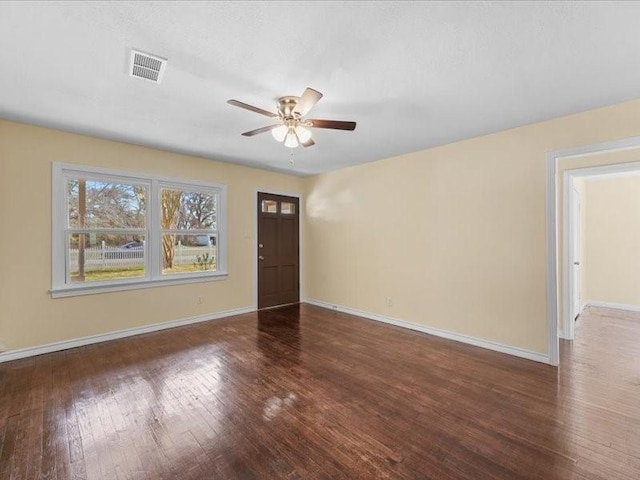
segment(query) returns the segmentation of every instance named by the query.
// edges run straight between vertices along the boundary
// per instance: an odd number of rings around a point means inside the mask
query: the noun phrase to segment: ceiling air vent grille
[[[141,78],[156,83],[160,83],[162,79],[166,65],[167,60],[160,57],[132,49],[131,54],[130,70],[129,72],[130,76]]]

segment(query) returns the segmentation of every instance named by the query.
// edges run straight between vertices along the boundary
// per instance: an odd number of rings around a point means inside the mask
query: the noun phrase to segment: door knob
[[[260,255],[258,258],[261,262],[262,261],[264,260],[264,257]]]
[[[580,264],[580,262],[578,261],[574,261],[573,264],[577,266],[581,265]]]

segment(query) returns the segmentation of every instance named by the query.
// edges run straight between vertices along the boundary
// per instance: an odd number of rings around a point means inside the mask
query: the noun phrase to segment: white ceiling
[[[371,161],[640,97],[640,3],[588,2],[296,2],[0,2],[0,117],[216,159],[304,175]],[[356,132],[314,130],[315,147],[295,149],[291,165],[290,152],[267,133],[247,139],[239,133],[270,124],[269,118],[225,104],[230,97],[271,110],[280,95],[300,95],[307,85],[325,93],[310,117],[357,121]],[[162,85],[126,76],[129,49],[134,47],[169,59]]]

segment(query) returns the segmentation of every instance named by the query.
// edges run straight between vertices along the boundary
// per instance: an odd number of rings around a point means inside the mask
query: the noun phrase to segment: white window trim
[[[226,229],[227,187],[223,184],[178,179],[127,171],[54,162],[52,168],[52,280],[50,294],[54,298],[128,290],[211,281],[225,280],[228,276],[227,263],[227,238]],[[147,185],[150,201],[147,220],[147,229],[145,265],[146,276],[129,280],[119,280],[108,282],[94,282],[79,284],[68,283],[66,277],[66,249],[65,226],[67,221],[65,180],[69,175],[106,177],[111,180],[115,179]],[[160,189],[165,187],[191,188],[205,192],[214,191],[218,194],[216,239],[217,257],[217,270],[213,272],[162,275],[160,252],[160,235],[163,230],[160,227]],[[195,235],[201,231],[194,231]]]

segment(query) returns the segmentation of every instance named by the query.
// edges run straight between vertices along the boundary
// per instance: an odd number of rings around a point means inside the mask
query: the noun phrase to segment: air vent
[[[130,76],[141,78],[156,83],[160,83],[162,79],[166,65],[167,60],[160,57],[132,49],[131,54],[130,68],[129,72]]]

